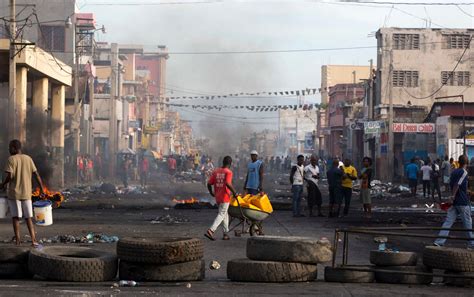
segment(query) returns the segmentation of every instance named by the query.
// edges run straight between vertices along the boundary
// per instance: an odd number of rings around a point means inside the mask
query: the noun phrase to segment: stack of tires
[[[28,260],[30,249],[25,247],[15,247],[10,246],[6,247],[0,247],[0,279],[21,279],[30,278],[31,276],[28,269]]]
[[[313,281],[317,279],[317,264],[332,260],[332,250],[330,244],[327,240],[321,241],[316,239],[299,237],[287,237],[263,236],[261,237],[253,237],[248,239],[246,251],[247,255],[247,259],[240,259],[232,260],[227,263],[227,276],[231,281],[250,282],[294,282]]]
[[[413,252],[401,252],[381,251],[375,250],[370,252],[370,262],[375,265],[375,280],[380,283],[401,284],[429,284],[433,282],[432,270],[424,266],[417,266],[418,255]],[[404,274],[404,272],[412,272],[427,273],[427,275],[416,275]]]
[[[30,253],[28,263],[28,267],[31,273],[45,279],[59,281],[82,282],[98,282],[114,280],[117,274],[117,257],[107,252],[95,250],[83,247],[57,246],[49,246],[38,249],[33,249]]]
[[[474,251],[460,248],[448,248],[442,247],[428,246],[424,248],[423,257],[423,264],[431,268],[444,270],[445,274],[449,274],[453,277],[445,276],[443,282],[449,285],[468,287],[474,287]],[[468,276],[472,278],[459,278],[459,276]]]
[[[188,238],[122,238],[117,244],[117,254],[120,260],[119,267],[119,277],[121,280],[148,281],[199,281],[205,279],[205,263],[203,259],[203,244],[200,239]]]

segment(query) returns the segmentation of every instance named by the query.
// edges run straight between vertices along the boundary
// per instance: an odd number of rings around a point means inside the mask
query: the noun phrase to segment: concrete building
[[[71,74],[73,69],[58,59],[54,59],[52,55],[38,47],[30,46],[20,49],[22,55],[17,55],[16,62],[16,98],[9,98],[9,77],[8,73],[10,61],[10,39],[0,39],[0,105],[3,111],[13,108],[14,113],[5,113],[11,115],[3,117],[2,127],[13,127],[13,133],[8,137],[18,139],[24,143],[26,152],[30,154],[38,165],[39,172],[43,175],[48,186],[56,188],[64,186],[64,146],[65,140],[64,136],[65,126],[65,89],[72,85]],[[6,154],[9,140],[5,134],[0,139],[0,145]]]
[[[388,28],[382,28],[377,33],[377,53],[376,92],[374,103],[374,110],[375,118],[387,122],[386,129],[376,137],[383,140],[376,154],[382,168],[394,168],[384,172],[380,178],[391,179],[392,175],[402,172],[402,165],[415,155],[425,157],[436,152],[435,130],[423,129],[416,129],[423,126],[425,118],[435,101],[435,97],[453,96],[463,94],[467,102],[474,102],[474,88],[472,88],[472,71],[474,67],[474,57],[469,48],[474,29]],[[420,124],[413,129],[404,129],[404,124]],[[453,102],[459,102],[461,98],[451,98]],[[392,104],[393,112],[389,111]]]
[[[277,154],[293,155],[302,154],[311,154],[316,153],[316,144],[315,142],[317,125],[318,113],[317,109],[303,109],[292,110],[279,110],[279,150]]]
[[[328,105],[329,97],[330,87],[340,84],[360,83],[361,81],[370,77],[370,66],[342,65],[323,65],[321,68],[321,86],[320,90],[321,96],[321,108],[320,108],[317,126],[317,132],[320,153],[319,154],[323,156],[329,156],[333,155],[328,146],[326,141],[330,134],[328,127],[328,122],[326,106]]]

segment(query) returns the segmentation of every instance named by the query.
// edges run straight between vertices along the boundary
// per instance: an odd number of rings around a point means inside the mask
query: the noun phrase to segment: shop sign
[[[159,128],[160,127],[151,126],[148,126],[144,127],[144,133],[147,134],[158,134]]]
[[[370,121],[368,122],[364,122],[364,133],[367,134],[380,133],[380,131],[382,127],[383,122],[379,121]]]
[[[413,123],[394,123],[392,127],[393,127],[393,132],[396,133],[435,133],[435,124],[431,123],[425,123],[421,124]]]

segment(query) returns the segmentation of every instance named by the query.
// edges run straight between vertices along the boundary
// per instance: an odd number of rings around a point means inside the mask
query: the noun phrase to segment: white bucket
[[[48,226],[53,224],[52,210],[52,206],[50,201],[38,201],[34,203],[33,202],[33,207],[35,220],[36,224],[40,226]]]
[[[1,199],[0,197],[0,219],[6,218],[7,217],[8,207],[7,199],[2,197]]]

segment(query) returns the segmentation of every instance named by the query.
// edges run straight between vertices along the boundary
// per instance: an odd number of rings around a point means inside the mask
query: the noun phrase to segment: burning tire
[[[432,268],[441,269],[460,272],[474,272],[474,251],[465,249],[457,248],[447,248],[443,247],[427,246],[423,253],[423,261],[424,265]]]
[[[78,247],[65,247],[54,246],[50,247],[45,247],[40,250],[32,250],[30,254],[28,266],[30,271],[34,274],[47,279],[61,281],[84,282],[93,282],[108,281],[114,279],[117,274],[117,260],[116,256],[106,252],[93,250],[88,248]]]
[[[391,252],[372,250],[374,251],[370,251],[370,262],[375,265],[380,266],[416,266],[418,257],[416,253],[412,252]]]
[[[443,279],[443,282],[448,285],[455,286],[465,287],[469,287],[473,288],[474,286],[474,273],[472,272],[461,272],[449,271],[445,271],[446,274],[450,274],[454,276],[469,276],[472,278],[462,278],[445,276]]]
[[[25,247],[9,246],[8,247],[4,247],[0,248],[0,263],[9,262],[22,263],[27,264],[30,251],[30,248]]]
[[[32,276],[28,269],[28,267],[27,263],[0,263],[0,279],[22,279],[31,278]]]
[[[203,255],[203,244],[200,239],[186,238],[122,238],[117,244],[117,254],[120,259],[128,262],[137,263],[143,263],[167,265],[177,263],[188,262],[202,259]]]
[[[372,271],[362,271],[352,270],[349,268],[364,268],[366,269],[373,268],[373,266],[354,266],[334,267],[327,266],[325,269],[324,278],[326,282],[354,283],[370,283],[374,282],[375,278],[375,273]]]
[[[138,263],[132,263],[124,261],[120,261],[119,268],[119,278],[121,279],[139,281],[199,281],[205,279],[205,264],[204,260],[198,260],[194,261],[167,265],[161,265]]]
[[[297,282],[314,281],[317,277],[317,265],[304,264],[299,263],[264,261],[255,261],[247,259],[238,259],[236,260],[232,260],[227,263],[227,276],[231,281],[250,282]]]
[[[292,262],[312,264],[317,264],[323,262],[329,262],[332,258],[332,250],[329,241],[321,241],[313,238],[295,237],[261,236],[263,237],[252,237],[247,240],[247,257],[252,260],[267,261]]]
[[[380,267],[380,270],[375,269],[375,277],[376,281],[380,283],[399,284],[430,284],[433,280],[433,275],[418,275],[402,274],[402,272],[414,272],[431,273],[431,270],[425,267],[421,266],[392,266],[390,267]],[[394,272],[380,271],[382,270],[388,270]]]

